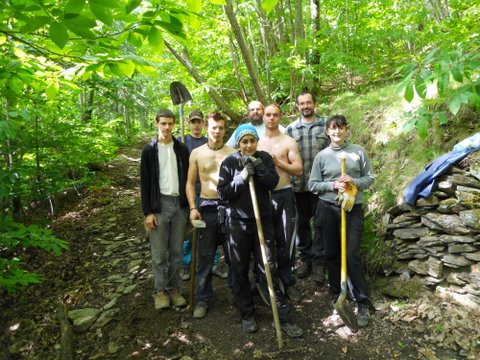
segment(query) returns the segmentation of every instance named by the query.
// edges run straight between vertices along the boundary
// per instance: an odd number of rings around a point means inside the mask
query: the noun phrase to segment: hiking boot
[[[301,293],[294,285],[291,285],[286,287],[286,294],[290,300],[296,302],[300,302],[302,298],[302,294]]]
[[[370,320],[369,307],[368,303],[362,303],[358,305],[357,322],[359,327],[366,327],[369,323]]]
[[[304,261],[296,270],[296,274],[298,278],[304,278],[308,276],[312,271],[312,266],[311,262],[307,261]]]
[[[313,280],[317,283],[322,286],[325,282],[325,267],[321,266],[314,266],[313,269]]]
[[[184,266],[181,271],[181,272],[180,276],[181,280],[186,281],[190,279],[190,270],[189,266]]]
[[[155,309],[165,309],[170,307],[170,300],[166,293],[163,291],[156,293],[154,300],[154,305]]]
[[[220,269],[218,265],[214,265],[212,269],[212,274],[220,278],[225,279],[228,277],[228,272],[221,269]]]
[[[250,333],[256,332],[258,330],[258,326],[254,318],[252,316],[251,318],[243,320],[242,321],[243,328],[245,332]]]
[[[199,319],[205,317],[207,312],[208,306],[206,302],[199,301],[201,302],[198,302],[195,308],[193,313],[193,317]]]
[[[299,337],[303,334],[303,330],[292,322],[287,322],[285,323],[280,323],[280,326],[282,330],[283,331],[290,337],[294,338]]]
[[[187,305],[187,301],[186,300],[180,293],[178,289],[174,289],[169,292],[169,296],[173,305],[176,307],[184,307]]]

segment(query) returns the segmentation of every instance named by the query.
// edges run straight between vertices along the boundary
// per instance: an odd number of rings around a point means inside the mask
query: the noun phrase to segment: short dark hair
[[[317,102],[315,96],[312,92],[308,90],[305,90],[303,91],[297,95],[295,102],[297,106],[298,104],[298,98],[301,96],[305,95],[310,94],[314,103],[316,103]]]
[[[277,108],[279,111],[281,115],[282,112],[281,107],[276,103],[269,103],[269,104],[265,106],[265,108],[270,107],[272,106]]]
[[[175,116],[173,112],[171,110],[167,109],[162,109],[157,112],[155,119],[157,123],[159,122],[161,117],[170,118],[172,118],[175,122]]]
[[[215,121],[224,121],[225,126],[227,126],[227,116],[220,112],[215,111],[210,113],[207,116],[207,127],[208,125],[208,119],[212,119]]]
[[[346,117],[343,115],[333,115],[327,119],[326,126],[327,129],[331,127],[332,125],[336,125],[338,127],[347,127],[348,124],[347,121]]]

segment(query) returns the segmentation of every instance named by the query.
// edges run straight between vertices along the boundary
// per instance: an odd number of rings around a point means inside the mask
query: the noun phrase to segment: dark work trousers
[[[212,269],[214,262],[215,253],[218,245],[224,246],[224,252],[227,254],[226,248],[225,237],[221,230],[219,222],[219,215],[216,201],[201,199],[199,209],[203,220],[206,224],[205,228],[198,229],[199,233],[199,237],[197,247],[197,259],[196,282],[196,294],[195,298],[196,302],[209,302],[213,296],[212,277]],[[228,255],[225,256],[225,262],[229,265]]]
[[[329,278],[329,285],[331,293],[335,296],[339,295],[341,291],[340,285],[341,275],[341,209],[338,205],[324,201],[320,199],[318,204],[317,219],[323,223],[323,236],[325,243],[325,254]],[[362,263],[360,253],[360,243],[362,235],[364,219],[364,213],[361,203],[353,207],[352,211],[346,213],[347,243],[347,274],[353,287],[352,291],[356,301],[359,303],[364,303],[368,302],[368,288]]]
[[[318,221],[314,221],[315,232],[312,236],[312,227],[310,222],[312,218],[315,218],[316,209],[318,201],[318,196],[310,192],[295,192],[296,210],[297,210],[296,233],[297,248],[300,254],[300,258],[302,262],[311,262],[313,266],[325,266],[325,259],[324,246],[321,229],[322,223],[318,223]]]
[[[239,309],[242,320],[248,319],[252,317],[254,312],[254,304],[248,275],[249,271],[250,256],[253,253],[257,274],[260,274],[260,281],[267,284],[256,224],[254,220],[233,219],[233,224],[231,219],[227,219],[227,246],[231,263],[231,267],[233,284],[233,294],[235,303]],[[262,221],[263,228],[267,251],[276,297],[279,319],[282,323],[291,321],[290,314],[290,307],[285,296],[281,291],[278,285],[278,275],[276,269],[273,265],[275,262],[271,255],[275,253],[271,251],[273,233],[273,229],[272,225]]]
[[[292,188],[289,187],[272,191],[273,218],[273,222],[275,238],[276,255],[278,271],[279,276],[285,286],[291,286],[295,284],[295,278],[293,275],[293,269],[295,265],[295,245],[294,232],[296,219],[295,198]]]

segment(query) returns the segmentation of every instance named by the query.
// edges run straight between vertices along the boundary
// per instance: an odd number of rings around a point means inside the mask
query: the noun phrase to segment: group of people
[[[239,126],[225,144],[224,139],[228,124],[226,116],[219,112],[212,112],[205,117],[206,142],[198,144],[198,131],[194,138],[176,139],[172,134],[175,118],[170,110],[159,111],[156,116],[157,137],[142,150],[140,175],[142,207],[145,217],[145,225],[149,229],[154,283],[154,303],[156,309],[186,306],[186,301],[180,291],[179,281],[182,265],[183,233],[188,221],[203,220],[207,226],[199,230],[197,257],[194,318],[205,317],[213,295],[212,277],[215,255],[219,245],[223,246],[228,272],[228,284],[231,289],[234,301],[240,312],[243,328],[247,332],[255,332],[258,328],[254,315],[254,304],[250,278],[252,273],[259,289],[268,289],[254,207],[254,201],[258,207],[262,233],[264,238],[281,328],[289,337],[300,337],[304,331],[292,322],[290,301],[301,301],[302,295],[296,286],[296,277],[304,278],[312,274],[314,281],[323,286],[327,275],[329,288],[334,302],[340,293],[340,218],[342,207],[347,213],[347,251],[350,291],[358,306],[357,320],[361,327],[369,324],[368,289],[360,256],[360,242],[363,224],[363,191],[374,182],[368,157],[362,146],[347,143],[348,126],[346,118],[339,114],[326,119],[316,116],[316,100],[311,92],[301,92],[295,102],[301,116],[285,128],[280,124],[281,108],[273,103],[266,106],[257,101],[250,102],[248,109],[248,122]],[[203,114],[195,109],[189,116],[189,121],[198,120],[203,126]],[[347,174],[341,174],[341,157],[346,158]],[[298,248],[300,264],[295,270],[295,255]],[[256,196],[251,195],[252,180]],[[252,269],[250,262],[252,255],[254,260]]]

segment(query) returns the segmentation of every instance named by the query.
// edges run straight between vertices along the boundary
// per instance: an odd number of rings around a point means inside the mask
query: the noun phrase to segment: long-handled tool
[[[184,143],[184,126],[183,109],[183,105],[188,101],[192,100],[192,96],[183,84],[177,81],[175,81],[170,84],[170,93],[172,101],[174,105],[180,104],[179,112],[180,116],[181,140]]]
[[[193,314],[194,308],[195,287],[196,261],[197,246],[199,235],[199,228],[206,228],[206,223],[202,220],[197,219],[192,221],[193,230],[192,243],[192,256],[190,272],[190,290],[189,307],[191,314]]]
[[[256,193],[253,177],[249,177],[249,186],[255,217],[257,229],[260,245],[265,272],[268,286],[270,299],[270,303],[272,310],[279,349],[282,349],[282,336],[278,313],[278,312],[273,284],[266,248],[262,224],[261,223],[261,219]]]
[[[356,317],[349,303],[346,299],[347,293],[347,244],[346,211],[342,206],[341,213],[341,293],[334,305],[337,312],[347,327],[354,332],[358,331],[359,328]],[[342,175],[346,175],[346,158],[342,156],[341,163],[341,171]]]

